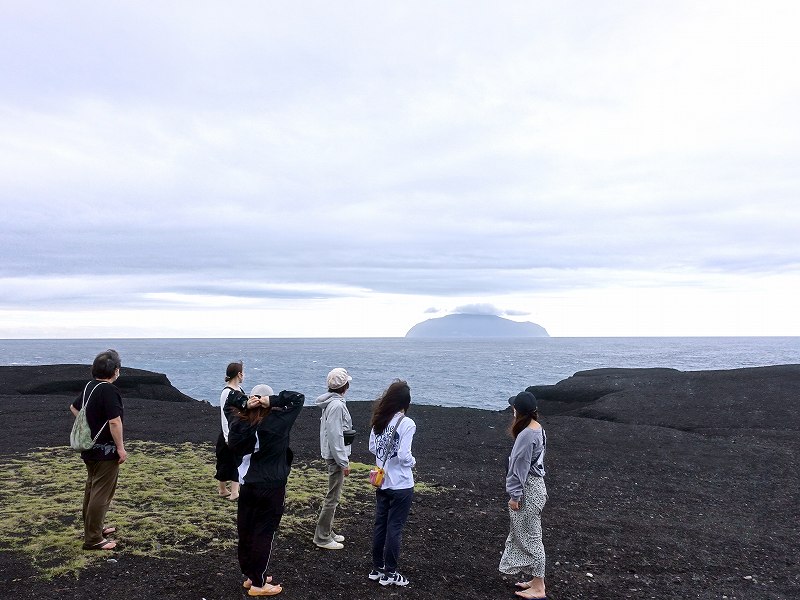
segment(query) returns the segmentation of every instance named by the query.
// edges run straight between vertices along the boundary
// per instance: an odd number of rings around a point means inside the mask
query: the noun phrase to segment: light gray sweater
[[[545,477],[544,460],[546,445],[546,435],[543,429],[531,429],[526,427],[518,434],[508,460],[508,469],[506,479],[506,490],[512,500],[518,501],[522,499],[526,479],[530,475]]]
[[[341,468],[348,468],[351,451],[351,446],[344,443],[343,431],[352,429],[352,419],[343,396],[337,393],[329,392],[318,397],[315,404],[322,409],[320,428],[320,447],[322,459],[333,459]]]

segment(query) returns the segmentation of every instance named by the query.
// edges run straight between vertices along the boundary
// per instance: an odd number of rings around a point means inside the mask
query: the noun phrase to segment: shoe
[[[395,572],[393,573],[386,573],[381,577],[379,581],[380,585],[385,586],[393,585],[402,586],[407,586],[410,581],[399,573]]]
[[[345,541],[345,536],[337,534],[335,534],[335,533],[331,535],[331,538],[335,541],[341,543]]]
[[[384,570],[374,569],[368,574],[368,579],[369,579],[373,581],[377,581],[381,579],[384,575]]]
[[[330,540],[332,541],[322,544],[316,544],[319,548],[331,550],[338,550],[344,548],[344,544],[341,543],[334,540]]]

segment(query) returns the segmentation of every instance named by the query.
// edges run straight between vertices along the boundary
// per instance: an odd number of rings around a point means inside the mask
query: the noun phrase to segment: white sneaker
[[[345,541],[345,536],[333,533],[331,537],[334,541],[341,543]]]
[[[380,585],[385,586],[393,585],[402,586],[406,586],[409,584],[409,580],[398,572],[390,573],[386,572],[379,580]]]
[[[319,548],[331,550],[338,550],[344,548],[344,544],[341,543],[334,540],[332,540],[324,544],[316,544]]]
[[[377,581],[381,579],[384,575],[384,570],[374,569],[368,574],[368,579],[369,579],[373,581]]]

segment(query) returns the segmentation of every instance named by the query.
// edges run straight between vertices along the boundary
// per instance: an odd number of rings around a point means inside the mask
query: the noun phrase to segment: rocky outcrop
[[[73,396],[79,394],[91,378],[91,367],[87,365],[66,364],[61,365],[27,366],[0,366],[0,378],[8,387],[5,394],[40,395],[56,395]],[[115,383],[124,397],[159,400],[174,402],[185,402],[194,400],[190,397],[184,394],[172,385],[166,375],[138,369],[123,367],[119,378]]]
[[[739,428],[800,431],[800,364],[712,371],[682,371],[661,368],[639,369],[599,369],[578,372],[554,385],[527,387],[540,401],[542,414],[578,416],[623,423],[669,427],[688,431],[741,429]]]

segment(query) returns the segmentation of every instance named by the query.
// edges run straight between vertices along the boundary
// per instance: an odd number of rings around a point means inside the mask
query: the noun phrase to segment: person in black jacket
[[[272,578],[267,573],[274,538],[284,510],[285,491],[293,457],[289,444],[291,429],[306,398],[298,392],[284,391],[277,395],[263,395],[259,393],[262,386],[255,386],[249,399],[258,399],[256,408],[248,408],[247,400],[241,398],[237,406],[235,398],[224,408],[229,421],[228,446],[239,459],[239,473],[240,491],[237,514],[238,558],[242,572],[246,579],[243,584],[250,596],[276,595],[282,591],[281,585],[271,585]]]

